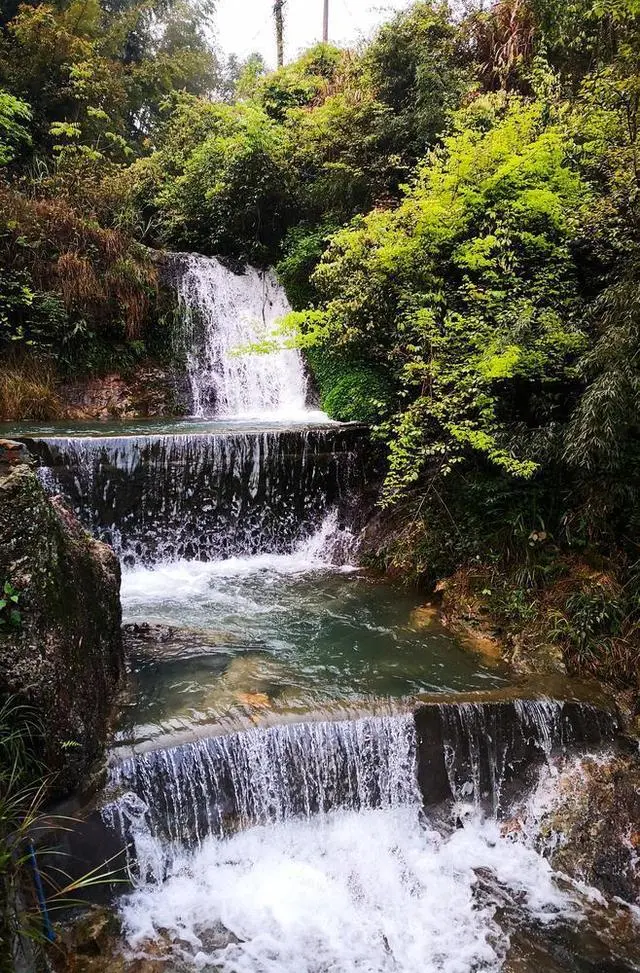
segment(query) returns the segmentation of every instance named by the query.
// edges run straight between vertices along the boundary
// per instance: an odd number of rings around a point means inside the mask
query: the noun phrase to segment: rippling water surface
[[[182,627],[183,633],[176,643],[168,632],[163,642],[142,638],[134,641],[133,655],[134,693],[121,730],[121,741],[145,741],[242,712],[258,715],[268,709],[318,708],[331,703],[365,701],[369,696],[399,698],[422,692],[489,688],[506,682],[505,672],[464,649],[441,625],[419,595],[348,566],[335,566],[323,559],[322,539],[314,538],[292,555],[267,555],[210,562],[181,561],[126,570],[123,579],[124,622]]]

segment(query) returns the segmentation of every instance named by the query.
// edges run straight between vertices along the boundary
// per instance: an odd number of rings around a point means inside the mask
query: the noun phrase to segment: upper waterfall
[[[216,259],[194,254],[176,254],[171,257],[171,276],[177,292],[183,327],[183,340],[187,350],[187,369],[192,401],[192,414],[197,417],[264,417],[284,420],[306,418],[307,382],[302,357],[298,349],[282,349],[268,353],[246,352],[247,348],[271,341],[276,337],[279,322],[291,309],[283,289],[278,283],[273,272],[248,266],[236,274]]]

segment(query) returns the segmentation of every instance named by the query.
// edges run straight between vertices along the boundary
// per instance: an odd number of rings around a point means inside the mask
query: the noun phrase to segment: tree
[[[420,167],[418,179],[397,210],[374,212],[335,235],[313,278],[321,296],[320,310],[297,318],[306,333],[343,359],[369,362],[390,371],[404,405],[384,426],[390,463],[385,492],[387,502],[394,502],[429,478],[442,478],[473,452],[511,476],[530,478],[539,464],[533,441],[540,430],[565,416],[572,396],[577,358],[586,340],[578,325],[579,296],[577,270],[570,249],[572,234],[571,212],[588,196],[588,188],[567,163],[572,149],[560,125],[545,120],[545,105],[498,97],[481,99],[457,117],[457,131]]]
[[[446,3],[426,2],[421,0],[382,28],[364,55],[364,62],[375,97],[390,110],[383,123],[390,151],[398,154],[413,165],[438,140],[448,121],[450,113],[458,107],[462,97],[469,87],[471,63],[460,32],[456,28]]]

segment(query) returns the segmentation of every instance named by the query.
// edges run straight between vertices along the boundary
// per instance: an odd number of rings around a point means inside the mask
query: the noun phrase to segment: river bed
[[[335,565],[326,559],[321,533],[290,555],[266,555],[209,562],[182,561],[124,570],[122,594],[126,627],[138,624],[141,637],[133,640],[131,659],[132,692],[117,735],[121,744],[142,744],[161,739],[165,745],[177,734],[183,739],[185,730],[231,718],[243,713],[319,711],[336,703],[366,705],[368,699],[411,698],[421,693],[487,689],[508,684],[507,668],[469,652],[439,623],[435,609],[424,608],[421,594],[374,577],[349,564]]]

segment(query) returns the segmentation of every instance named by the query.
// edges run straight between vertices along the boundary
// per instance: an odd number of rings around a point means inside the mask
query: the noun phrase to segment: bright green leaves
[[[430,488],[473,453],[512,477],[531,478],[537,467],[537,458],[527,455],[527,437],[519,441],[517,427],[536,428],[559,411],[557,390],[575,377],[577,360],[586,339],[575,322],[580,308],[576,269],[571,253],[573,211],[589,199],[589,189],[572,166],[572,145],[541,104],[498,95],[475,110],[460,112],[455,133],[423,163],[417,180],[397,209],[373,212],[334,236],[313,280],[321,298],[320,310],[300,324],[347,360],[370,362],[389,371],[403,408],[384,423],[381,431],[389,445],[389,471],[383,501],[393,504],[421,483]]]
[[[31,110],[28,104],[5,91],[0,88],[0,166],[5,165],[13,160],[21,150],[31,145],[31,136],[27,126],[31,120]]]
[[[517,345],[511,344],[501,349],[495,343],[483,352],[477,362],[478,373],[485,380],[489,382],[493,380],[513,378],[517,368],[522,358],[522,349]]]

